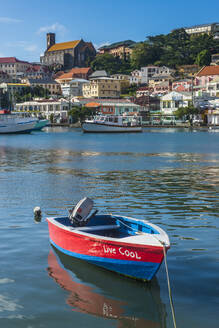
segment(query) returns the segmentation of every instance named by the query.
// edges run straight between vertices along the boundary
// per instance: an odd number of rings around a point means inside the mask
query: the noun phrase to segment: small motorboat
[[[82,124],[82,128],[83,132],[88,133],[121,133],[126,132],[124,133],[131,132],[142,132],[142,119],[140,116],[134,115],[136,116],[118,115],[98,115],[93,118],[94,119],[89,119],[85,120]]]
[[[124,216],[108,214],[97,214],[97,210],[91,214],[93,203],[92,199],[84,197],[69,213],[69,216],[53,217],[47,218],[49,229],[50,243],[60,251],[73,257],[81,259],[98,266],[135,279],[150,281],[156,274],[163,260],[167,250],[171,247],[168,236],[164,230],[148,221],[133,218]]]

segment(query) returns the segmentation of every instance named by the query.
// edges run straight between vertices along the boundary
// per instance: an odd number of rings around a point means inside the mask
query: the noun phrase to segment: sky
[[[147,36],[170,33],[173,29],[208,23],[219,22],[219,0],[211,0],[209,3],[204,0],[186,0],[182,1],[164,0],[79,0],[14,0],[10,1],[0,0],[0,57],[15,57],[21,60],[32,62],[40,62],[40,55],[42,55],[46,49],[46,33],[51,32],[56,33],[56,43],[82,39],[87,42],[91,41],[96,48],[108,44],[125,40],[142,41],[146,40]]]

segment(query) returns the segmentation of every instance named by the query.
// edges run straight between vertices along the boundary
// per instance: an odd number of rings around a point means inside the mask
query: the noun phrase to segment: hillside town
[[[210,61],[208,65],[189,64],[170,67],[163,65],[147,64],[131,70],[129,74],[121,73],[121,69],[112,74],[104,69],[94,69],[90,63],[94,60],[107,55],[127,61],[131,57],[136,46],[135,42],[131,40],[126,40],[103,46],[96,50],[94,45],[81,39],[59,43],[56,43],[56,33],[46,33],[46,50],[38,63],[31,63],[15,57],[0,57],[0,108],[5,109],[28,112],[49,119],[52,123],[63,124],[75,123],[78,119],[74,117],[75,110],[86,109],[86,115],[97,113],[119,115],[140,115],[144,125],[156,125],[160,126],[167,125],[219,125],[219,52],[211,53]],[[186,28],[185,32],[190,36],[197,37],[195,35],[212,34],[214,39],[219,43],[219,23],[213,23]]]

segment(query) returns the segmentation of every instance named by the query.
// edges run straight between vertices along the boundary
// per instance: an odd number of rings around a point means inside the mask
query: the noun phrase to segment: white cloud
[[[65,26],[59,23],[55,23],[49,26],[40,27],[38,31],[37,30],[37,34],[45,33],[50,32],[58,32],[65,33],[66,31],[66,30]]]
[[[111,44],[109,41],[106,41],[106,42],[99,44],[100,45],[94,44],[94,46],[96,50],[104,46],[107,46]]]
[[[0,17],[0,23],[21,23],[22,21],[23,20],[7,17]]]
[[[31,44],[26,41],[18,41],[14,42],[9,42],[5,45],[8,47],[11,47],[22,48],[27,51],[30,52],[36,52],[38,50],[38,46],[35,44]]]
[[[33,44],[31,45],[27,45],[29,46],[25,47],[25,50],[29,52],[36,52],[38,49],[37,45]]]

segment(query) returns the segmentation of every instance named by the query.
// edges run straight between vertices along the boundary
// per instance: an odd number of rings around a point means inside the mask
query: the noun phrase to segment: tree
[[[68,116],[71,117],[72,123],[82,122],[86,117],[95,115],[96,113],[96,109],[92,108],[82,107],[82,108],[75,106],[76,107],[72,107],[68,112]]]
[[[142,42],[137,44],[134,48],[131,57],[131,66],[133,69],[135,68],[139,69],[140,67],[145,66],[152,64],[156,61],[160,59],[160,57],[162,50],[159,46],[150,44],[150,43],[146,41],[147,42]]]
[[[202,67],[203,66],[208,66],[210,64],[211,60],[211,55],[209,51],[209,50],[204,49],[206,50],[203,50],[198,54],[195,62],[198,66]]]
[[[129,59],[125,60],[120,58],[121,57],[115,57],[111,54],[105,53],[107,54],[98,55],[90,64],[93,71],[100,70],[105,70],[107,73],[112,74],[118,73],[125,74],[131,72],[130,61]]]
[[[0,91],[0,109],[8,109],[11,105],[10,101],[9,100],[8,93],[1,92],[3,91],[1,89]]]
[[[118,71],[119,67],[119,63],[118,58],[117,58],[110,54],[104,54],[102,55],[98,55],[91,63],[91,67],[94,71],[99,70],[105,70],[107,73],[112,74],[116,73]]]
[[[158,66],[167,66],[174,69],[182,65],[190,65],[195,63],[200,64],[209,65],[211,54],[218,53],[219,51],[219,42],[212,37],[214,36],[205,34],[198,36],[191,36],[183,29],[177,29],[166,35],[161,34],[156,36],[148,36],[146,41],[136,44],[133,50],[131,58],[131,65],[133,69],[138,69],[143,66],[152,64]]]
[[[175,114],[178,118],[183,119],[190,119],[190,121],[191,123],[194,117],[194,115],[199,114],[199,109],[193,106],[188,106],[186,107],[179,107],[177,111],[174,112],[174,116]]]

